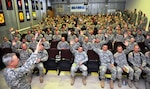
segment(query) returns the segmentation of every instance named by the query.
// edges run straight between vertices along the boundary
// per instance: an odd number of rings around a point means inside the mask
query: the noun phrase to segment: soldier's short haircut
[[[102,47],[104,46],[108,46],[108,44],[103,44]]]
[[[8,53],[4,55],[2,59],[3,62],[7,67],[8,65],[12,60],[12,57],[17,54],[14,53]]]

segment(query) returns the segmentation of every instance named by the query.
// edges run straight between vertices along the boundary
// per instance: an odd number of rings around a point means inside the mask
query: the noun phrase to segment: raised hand
[[[35,35],[35,40],[36,40],[38,36],[38,32],[36,32]]]
[[[40,39],[36,47],[35,53],[39,53],[38,52],[40,48],[41,43],[41,39]]]

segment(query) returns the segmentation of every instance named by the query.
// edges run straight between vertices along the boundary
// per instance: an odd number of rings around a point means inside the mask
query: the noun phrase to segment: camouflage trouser
[[[112,67],[109,65],[105,66],[101,66],[99,67],[100,71],[100,77],[101,79],[105,79],[105,74],[108,68],[110,70],[112,78],[111,76],[111,79],[114,80],[116,79],[116,67]]]
[[[135,65],[133,68],[135,72],[134,73],[135,81],[138,81],[140,76],[142,72],[143,71],[145,74],[146,72],[147,77],[146,75],[147,79],[149,75],[150,77],[150,68],[146,67],[144,67],[142,71],[139,67],[135,67]]]
[[[39,70],[39,74],[40,76],[44,76],[44,67],[42,62],[35,64],[33,69],[37,67]],[[31,71],[28,75],[30,78],[32,76],[32,72],[34,71]]]
[[[123,71],[122,68],[117,66],[117,77],[118,79],[122,79],[122,75]],[[128,73],[129,75],[129,79],[132,80],[133,80],[134,70],[129,66],[125,66],[128,67],[129,71]]]
[[[76,65],[74,62],[71,67],[71,76],[74,77],[75,77],[75,73],[78,69],[79,67],[80,71],[82,71],[82,75],[85,76],[87,76],[87,68],[84,64],[80,65],[82,66]]]

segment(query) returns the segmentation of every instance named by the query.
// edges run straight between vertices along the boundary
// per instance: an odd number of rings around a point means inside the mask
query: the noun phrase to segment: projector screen
[[[71,4],[70,7],[70,11],[73,12],[86,12],[86,6],[83,4]]]

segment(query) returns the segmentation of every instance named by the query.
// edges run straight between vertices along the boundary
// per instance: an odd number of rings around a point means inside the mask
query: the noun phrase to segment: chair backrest
[[[52,41],[51,44],[51,48],[57,48],[57,45],[59,41]]]
[[[64,49],[66,50],[61,50],[61,58],[70,59],[74,58],[73,57],[73,55],[70,50],[71,49]]]
[[[1,53],[2,57],[3,55],[8,53],[12,53],[12,49],[10,48],[4,48],[2,49],[1,50],[2,55]]]
[[[140,46],[141,51],[144,51],[146,46],[145,46],[144,42],[138,42],[139,48]]]
[[[56,55],[60,54],[59,53],[59,50],[55,48],[51,48],[47,50],[49,55],[49,58],[54,58],[55,60]]]
[[[99,60],[99,55],[92,50],[88,50],[87,52],[88,58],[88,60]]]

